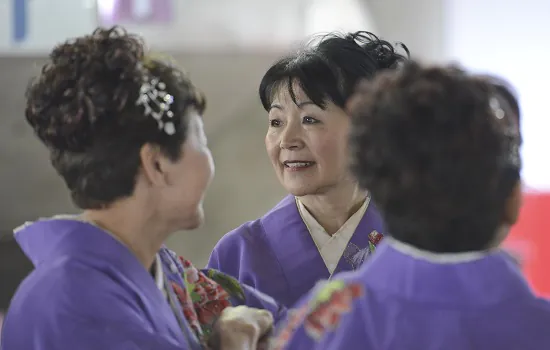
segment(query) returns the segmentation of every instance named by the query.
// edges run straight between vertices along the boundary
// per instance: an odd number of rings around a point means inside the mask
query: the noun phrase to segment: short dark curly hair
[[[259,88],[259,94],[261,102],[265,110],[269,110],[277,92],[281,88],[287,88],[294,102],[297,102],[293,84],[297,83],[311,101],[320,107],[325,108],[326,102],[329,101],[342,108],[353,92],[360,79],[371,78],[377,73],[383,70],[396,68],[399,64],[407,60],[410,53],[404,44],[393,45],[387,41],[378,38],[375,34],[364,31],[345,34],[336,32],[314,38],[307,45],[296,52],[277,61],[268,70],[262,78]],[[403,49],[403,54],[398,53],[398,48]]]
[[[79,37],[56,46],[49,56],[49,62],[43,66],[40,74],[32,80],[26,94],[26,119],[42,142],[49,148],[53,166],[64,180],[70,191],[73,202],[82,209],[101,209],[118,199],[129,196],[133,193],[137,174],[141,164],[139,152],[142,146],[147,143],[158,145],[163,152],[174,161],[181,156],[181,147],[187,136],[189,110],[194,109],[201,114],[205,107],[205,99],[184,73],[169,58],[149,56],[140,37],[128,33],[119,26],[108,29],[98,28],[90,35]],[[136,104],[145,75],[160,79],[166,86],[165,91],[175,98],[171,107],[175,129],[173,136],[162,131],[153,117],[144,113],[144,107]]]
[[[521,141],[519,126],[519,106],[513,94],[505,86],[489,79],[473,76],[456,67],[424,67],[412,62],[395,72],[383,73],[370,83],[366,83],[359,89],[356,102],[351,105],[352,125],[350,139],[352,154],[353,171],[361,185],[370,191],[387,224],[389,234],[397,239],[422,249],[437,252],[458,252],[483,250],[488,248],[503,220],[506,200],[519,180],[521,166],[519,152]]]

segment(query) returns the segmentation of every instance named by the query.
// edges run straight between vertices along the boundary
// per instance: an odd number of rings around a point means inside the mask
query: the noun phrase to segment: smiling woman
[[[315,104],[305,93],[296,81],[291,89],[279,89],[273,98],[273,102],[269,107],[269,127],[265,142],[268,153],[278,177],[287,191],[296,196],[304,196],[308,194],[326,192],[338,181],[345,180],[352,187],[353,181],[346,170],[347,166],[347,143],[339,141],[346,139],[349,129],[349,119],[343,110],[333,103],[324,106]],[[327,232],[336,232],[340,227],[331,227],[331,223],[327,220]],[[364,201],[364,194],[357,193],[361,198],[355,203]]]
[[[406,57],[396,52],[394,46],[369,32],[358,32],[346,34],[330,34],[312,42],[303,49],[276,62],[264,75],[259,88],[260,99],[269,116],[265,141],[267,152],[281,184],[290,194],[261,219],[245,224],[224,236],[215,248],[208,264],[252,285],[286,305],[291,305],[311,288],[318,280],[330,278],[334,273],[358,268],[380,240],[384,231],[382,221],[367,192],[359,188],[349,169],[347,137],[350,127],[350,119],[343,107],[361,78],[371,79],[378,71],[396,68]]]

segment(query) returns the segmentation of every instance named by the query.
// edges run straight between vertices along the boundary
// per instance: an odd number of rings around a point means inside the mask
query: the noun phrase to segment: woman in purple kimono
[[[472,76],[457,68],[423,68],[415,63],[402,70],[384,74],[362,87],[350,106],[353,119],[351,136],[353,167],[362,187],[369,188],[391,234],[378,248],[375,256],[359,270],[318,286],[293,312],[289,322],[274,341],[273,349],[450,350],[529,350],[550,349],[550,302],[534,295],[514,259],[498,247],[517,218],[521,200],[519,107],[516,100],[506,86],[488,79]]]
[[[199,271],[183,260],[178,261],[162,244],[173,231],[196,228],[203,220],[202,198],[213,175],[212,157],[206,143],[201,116],[206,101],[182,71],[167,60],[147,56],[141,40],[116,27],[111,29],[98,29],[93,34],[77,38],[59,45],[51,52],[49,60],[27,91],[26,120],[50,152],[52,164],[69,188],[73,202],[85,211],[79,216],[64,215],[25,224],[14,232],[16,240],[36,268],[22,283],[12,300],[4,322],[0,349],[5,350],[91,350],[114,349],[126,350],[147,349],[164,350],[201,349],[207,347],[227,349],[254,347],[276,319],[284,315],[284,310],[270,298],[216,271]],[[264,308],[272,312],[245,307],[241,305]]]
[[[334,34],[327,35],[298,52],[276,62],[264,75],[259,88],[260,99],[268,115],[268,127],[265,144],[276,174],[289,195],[261,218],[243,225],[225,235],[214,248],[208,266],[227,273],[273,297],[288,307],[311,289],[318,280],[330,278],[334,273],[357,269],[380,241],[384,230],[381,219],[368,191],[361,189],[349,170],[347,138],[350,127],[350,118],[343,107],[361,78],[371,79],[378,71],[396,68],[406,57],[398,54],[392,45],[367,32],[358,32],[346,35]]]

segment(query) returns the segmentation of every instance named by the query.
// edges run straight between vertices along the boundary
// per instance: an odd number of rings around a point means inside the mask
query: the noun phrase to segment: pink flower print
[[[353,283],[340,288],[329,290],[330,294],[328,300],[320,302],[311,310],[304,323],[305,332],[314,339],[319,339],[328,331],[334,330],[339,324],[342,316],[351,310],[351,305],[355,299],[363,295],[363,286]]]
[[[373,230],[369,235],[369,241],[376,246],[377,246],[380,241],[382,240],[383,236],[382,234],[375,230]]]

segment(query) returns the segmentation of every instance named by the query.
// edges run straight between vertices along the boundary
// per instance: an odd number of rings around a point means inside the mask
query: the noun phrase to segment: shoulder
[[[345,335],[350,332],[359,335],[352,327],[362,324],[361,320],[363,311],[361,305],[361,300],[366,292],[364,285],[357,281],[350,279],[340,279],[336,280],[319,282],[308,295],[298,302],[296,307],[288,312],[288,319],[286,324],[278,330],[277,334],[273,341],[273,349],[296,349],[307,348],[314,349],[337,348],[348,348],[348,341],[352,341]]]
[[[294,197],[290,196],[287,196],[260,218],[245,223],[224,235],[217,244],[215,249],[225,247],[238,248],[248,245],[267,244],[264,223],[271,220],[280,220],[281,214],[286,212],[289,206],[296,206]]]
[[[123,288],[106,272],[83,263],[77,260],[64,260],[60,259],[58,263],[39,267],[32,272],[22,283],[12,301],[10,313],[13,317],[30,320],[37,320],[41,318],[53,320],[66,314],[71,314],[77,317],[100,319],[104,316],[109,319],[118,318],[122,319],[129,316],[135,317],[135,310],[132,306]]]
[[[265,244],[265,235],[261,223],[261,219],[256,219],[256,220],[247,222],[227,233],[219,240],[214,249],[214,251],[219,253],[226,252],[230,252],[234,254],[244,249],[248,246],[256,246]]]
[[[535,298],[529,305],[531,311],[530,314],[532,314],[538,323],[545,324],[550,324],[550,300],[543,298]]]

